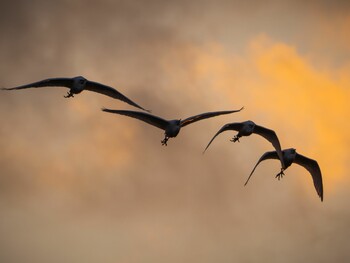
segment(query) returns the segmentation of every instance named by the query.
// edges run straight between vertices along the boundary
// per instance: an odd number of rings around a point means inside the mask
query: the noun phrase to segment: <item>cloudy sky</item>
[[[303,1],[186,1],[25,1],[17,0],[0,2],[0,57],[1,87],[11,87],[51,77],[73,77],[78,75],[112,86],[145,108],[166,119],[185,118],[202,112],[245,108],[242,112],[206,120],[186,127],[165,147],[161,146],[163,131],[134,119],[100,112],[101,107],[135,110],[130,105],[99,94],[84,92],[70,99],[64,99],[67,88],[47,88],[16,91],[2,91],[0,95],[0,262],[242,262],[344,262],[350,259],[348,244],[350,224],[348,163],[350,98],[350,1]],[[236,133],[228,132],[219,135],[204,156],[202,152],[210,139],[223,124],[250,120],[276,131],[284,148],[296,148],[299,153],[317,160],[322,170],[324,186],[324,203],[317,196],[310,176],[306,170],[296,165],[290,166],[281,182],[273,177],[280,170],[277,160],[264,161],[257,169],[250,183],[244,188],[244,182],[260,156],[272,146],[261,137],[252,135],[234,144],[228,141]]]

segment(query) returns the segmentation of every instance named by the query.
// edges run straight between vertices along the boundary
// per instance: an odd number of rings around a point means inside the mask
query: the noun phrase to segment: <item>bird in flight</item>
[[[209,112],[200,114],[187,118],[183,120],[179,119],[171,120],[166,120],[157,116],[148,113],[135,111],[121,110],[114,110],[103,108],[102,107],[102,111],[107,112],[123,115],[138,119],[161,129],[165,131],[165,138],[161,141],[162,145],[167,146],[167,141],[168,143],[169,138],[176,137],[180,131],[181,128],[198,121],[209,118],[225,114],[235,113],[241,111],[243,107],[239,110],[223,111]]]
[[[90,81],[85,78],[81,76],[70,78],[51,78],[28,84],[11,88],[1,88],[4,90],[18,90],[30,88],[53,87],[65,87],[70,88],[66,96],[63,97],[67,98],[74,97],[74,94],[80,94],[83,90],[87,90],[103,94],[113,98],[118,99],[140,109],[146,110],[140,106],[119,92],[113,88],[97,82]]]
[[[318,164],[315,160],[308,158],[300,154],[298,154],[294,148],[289,148],[291,149],[286,149],[282,151],[285,168],[281,168],[281,171],[275,177],[279,179],[282,178],[284,174],[284,170],[286,170],[293,163],[299,164],[299,165],[304,167],[311,174],[315,188],[317,193],[323,202],[323,187],[322,176],[320,168]],[[259,163],[265,160],[270,159],[278,159],[277,151],[270,151],[272,152],[267,152],[262,155],[253,169],[248,178],[245,184],[246,185],[254,172]]]
[[[282,152],[279,140],[276,134],[273,130],[257,125],[252,121],[248,120],[248,121],[238,123],[229,123],[223,126],[214,136],[208,144],[205,149],[203,153],[205,152],[216,137],[221,133],[225,131],[232,130],[238,131],[238,134],[233,137],[230,141],[234,142],[238,141],[239,143],[239,138],[243,137],[244,136],[248,136],[254,133],[259,135],[263,137],[271,143],[275,149],[281,162],[282,167],[285,168],[283,159]]]

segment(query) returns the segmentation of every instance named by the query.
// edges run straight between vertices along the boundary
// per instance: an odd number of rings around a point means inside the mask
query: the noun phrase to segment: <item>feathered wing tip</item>
[[[103,108],[102,106],[101,111],[108,112],[109,112],[109,109],[108,109],[104,107]]]
[[[323,200],[323,185],[322,174],[319,166],[316,160],[311,159],[307,157],[297,153],[294,162],[302,166],[306,169],[307,169],[310,174],[312,177],[315,189],[317,193],[321,200],[322,202]]]
[[[10,88],[2,88],[2,90],[18,90],[30,88],[34,88],[51,87],[65,87],[70,88],[70,86],[72,83],[72,78],[48,78],[50,79],[46,79],[35,82],[14,87]]]
[[[247,179],[244,185],[245,187],[247,185],[252,175],[260,162],[260,159],[258,162],[254,167]]]
[[[6,88],[2,87],[1,90],[7,90],[7,91],[19,89],[16,87],[10,88]]]
[[[219,133],[220,135],[220,131],[218,131],[213,137],[208,144],[202,153],[203,154],[204,154],[210,145],[217,136]]]
[[[278,155],[276,151],[271,151],[269,152],[265,152],[260,158],[254,167],[252,171],[246,181],[244,185],[245,187],[253,174],[258,165],[263,161],[269,159],[279,159]]]
[[[169,122],[166,120],[160,117],[141,111],[120,110],[114,110],[105,108],[101,108],[102,111],[112,113],[126,116],[137,119],[164,130],[165,130]]]
[[[222,127],[221,127],[219,131],[215,134],[207,145],[203,152],[201,153],[204,154],[211,144],[216,137],[221,133],[229,129],[229,125],[231,124],[226,124]]]
[[[208,112],[195,115],[187,118],[181,121],[181,127],[184,127],[195,122],[206,119],[214,117],[221,115],[224,115],[233,113],[241,111],[242,108],[238,110],[221,111],[209,112]]]
[[[124,101],[130,105],[140,109],[147,112],[147,113],[151,113],[153,111],[144,108],[134,102],[129,99],[127,100],[129,101]]]
[[[111,87],[97,82],[92,81],[88,81],[86,84],[85,89],[88,90],[102,94],[122,101],[130,105],[138,108],[147,112],[150,112],[150,110],[148,110],[142,107],[114,88]]]
[[[280,143],[277,135],[275,131],[272,130],[259,125],[255,125],[254,133],[258,134],[263,137],[271,143],[275,149],[278,155],[279,159],[281,163],[281,167],[284,169],[286,168],[284,163],[282,151]]]

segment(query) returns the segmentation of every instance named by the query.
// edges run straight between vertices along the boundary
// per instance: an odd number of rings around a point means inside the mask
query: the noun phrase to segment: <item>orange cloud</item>
[[[346,176],[347,153],[349,124],[345,121],[350,112],[347,102],[350,97],[348,88],[350,80],[340,80],[334,77],[333,70],[324,71],[319,70],[306,59],[296,52],[295,48],[282,43],[274,43],[270,40],[263,43],[258,38],[252,46],[254,65],[259,73],[261,89],[256,88],[256,99],[254,103],[265,110],[267,114],[275,115],[277,123],[282,124],[286,135],[287,145],[296,147],[302,153],[318,160],[323,172],[326,186]],[[268,97],[268,103],[264,102],[266,97]]]
[[[186,50],[186,53],[192,53],[195,62],[189,70],[192,74],[194,86],[189,88],[189,95],[194,94],[205,97],[211,107],[219,107],[216,105],[244,105],[247,109],[234,119],[239,119],[243,116],[276,130],[282,142],[284,148],[295,147],[300,153],[315,159],[319,162],[324,178],[324,183],[327,190],[346,178],[346,165],[350,160],[346,153],[349,145],[348,133],[350,128],[347,119],[350,114],[350,109],[347,104],[349,99],[350,73],[349,67],[333,68],[320,69],[300,53],[293,46],[275,41],[265,36],[261,36],[252,40],[244,54],[239,54],[218,44],[211,44],[202,48]],[[299,176],[306,179],[305,184],[311,189],[310,179],[304,176]]]

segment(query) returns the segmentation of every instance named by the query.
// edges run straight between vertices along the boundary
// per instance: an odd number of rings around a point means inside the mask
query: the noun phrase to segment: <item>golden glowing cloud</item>
[[[338,80],[332,70],[326,71],[319,69],[296,51],[294,47],[285,44],[259,40],[252,43],[253,59],[261,82],[256,84],[261,87],[256,89],[254,104],[268,115],[275,116],[275,124],[283,127],[285,142],[282,144],[296,147],[299,152],[317,160],[322,168],[326,187],[342,178],[346,178],[346,164],[349,160],[347,155],[349,124],[346,120],[350,113],[350,109],[347,104],[350,97],[349,88],[350,80]]]
[[[193,85],[189,85],[187,95],[205,100],[212,107],[231,104],[236,106],[244,104],[246,108],[242,114],[246,117],[273,129],[275,129],[281,139],[282,147],[287,148],[294,147],[300,153],[318,161],[323,173],[325,187],[328,191],[331,186],[346,179],[346,165],[350,158],[346,154],[349,143],[348,135],[350,126],[347,119],[350,114],[350,107],[348,107],[350,79],[350,69],[345,66],[338,69],[331,69],[319,68],[296,50],[293,46],[273,40],[267,36],[263,35],[252,40],[243,55],[235,53],[218,44],[210,44],[201,48],[187,47],[184,53],[192,55],[194,63],[185,69],[191,73]],[[313,186],[308,177],[305,181],[311,190]],[[175,73],[173,69],[167,71],[170,76]],[[240,115],[234,119],[243,118]],[[175,61],[172,57],[169,61]]]

